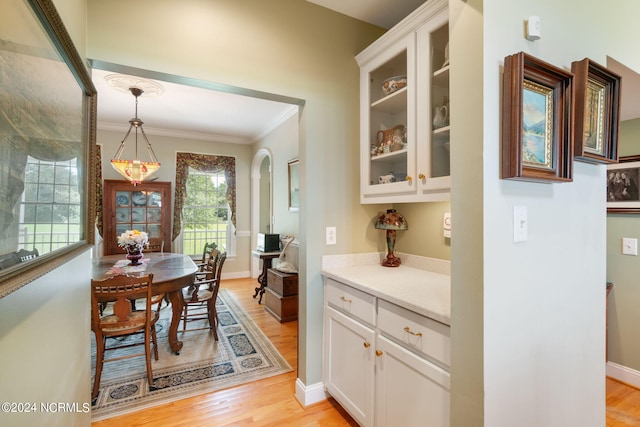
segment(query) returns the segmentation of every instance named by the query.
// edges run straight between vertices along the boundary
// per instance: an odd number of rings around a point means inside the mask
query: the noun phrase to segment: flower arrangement
[[[118,246],[122,247],[128,250],[137,250],[141,251],[144,246],[148,244],[148,233],[137,230],[127,230],[121,234],[118,238]]]

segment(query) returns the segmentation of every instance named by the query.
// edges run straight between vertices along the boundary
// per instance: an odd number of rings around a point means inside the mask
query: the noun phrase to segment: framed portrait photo
[[[620,89],[621,77],[598,63],[586,58],[580,61],[573,62],[571,70],[574,74],[575,96],[575,108],[574,155],[576,160],[592,163],[614,163],[618,161],[618,136],[620,105]]]
[[[572,111],[573,91],[573,74],[538,59],[523,52],[505,58],[504,67],[502,117],[502,163],[501,178],[508,179],[543,182],[567,182],[572,180],[572,167],[573,147],[572,143],[573,119]]]
[[[633,156],[621,157],[619,163],[607,165],[607,213],[634,214],[640,214],[640,195],[639,191],[640,179],[640,156]]]

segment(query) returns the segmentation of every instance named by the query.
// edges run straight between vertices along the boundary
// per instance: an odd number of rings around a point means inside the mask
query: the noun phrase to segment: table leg
[[[168,339],[171,350],[178,356],[183,345],[182,341],[178,340],[177,333],[181,318],[184,304],[182,290],[170,292],[168,295],[172,308],[172,316],[168,334]]]
[[[261,294],[258,302],[260,305],[267,285],[267,279],[268,271],[272,266],[272,258],[264,258],[263,261],[263,268],[261,273],[258,278],[258,282],[260,286],[255,288],[255,292],[253,298],[255,299],[258,294]]]

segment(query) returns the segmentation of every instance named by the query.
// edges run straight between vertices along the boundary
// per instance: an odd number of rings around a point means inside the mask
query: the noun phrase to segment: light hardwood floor
[[[606,427],[613,427],[640,426],[640,390],[607,377],[606,390],[607,388],[606,399],[607,406]]]
[[[129,426],[236,426],[358,426],[333,399],[303,408],[294,397],[294,388],[297,375],[297,322],[279,323],[252,297],[256,283],[254,279],[223,280],[223,286],[230,291],[274,344],[295,370],[289,373],[232,388],[173,402],[157,407],[93,423],[92,427]],[[614,380],[607,378],[607,427],[640,426],[640,390]]]
[[[292,372],[232,388],[173,402],[160,406],[105,420],[92,423],[92,427],[149,426],[160,426],[164,427],[179,426],[323,426],[358,426],[333,399],[303,408],[294,397],[297,374],[297,321],[280,323],[264,310],[264,304],[259,305],[252,297],[257,283],[255,279],[222,280],[222,286],[228,289],[294,369]]]

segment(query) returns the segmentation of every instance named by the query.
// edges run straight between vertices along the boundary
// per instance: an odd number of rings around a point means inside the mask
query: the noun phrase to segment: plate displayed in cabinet
[[[147,198],[145,194],[143,192],[137,191],[133,192],[132,199],[134,205],[137,206],[145,206],[147,202]]]
[[[119,223],[129,223],[131,220],[130,213],[130,209],[126,208],[117,208],[116,211],[116,222]]]
[[[129,194],[131,193],[123,192],[117,192],[116,199],[116,204],[119,206],[126,206],[130,205],[130,199]]]

